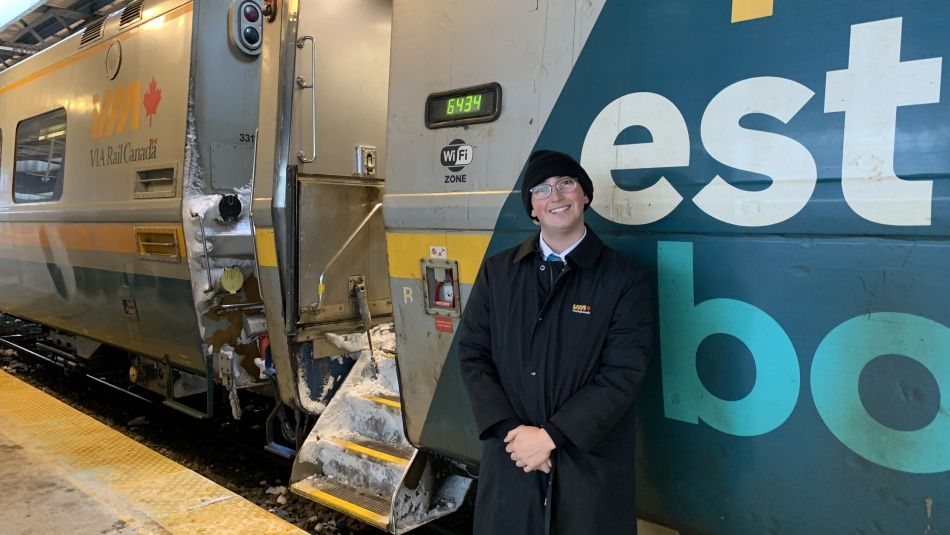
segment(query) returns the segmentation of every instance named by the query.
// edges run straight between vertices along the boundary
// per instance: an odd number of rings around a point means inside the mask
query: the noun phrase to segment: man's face
[[[547,178],[543,183],[552,186],[551,196],[542,199],[532,193],[531,199],[532,211],[531,215],[539,220],[542,230],[548,233],[568,234],[575,231],[580,231],[584,225],[584,207],[589,201],[580,184],[576,182],[576,188],[572,191],[564,193],[555,185],[568,177],[560,176]]]

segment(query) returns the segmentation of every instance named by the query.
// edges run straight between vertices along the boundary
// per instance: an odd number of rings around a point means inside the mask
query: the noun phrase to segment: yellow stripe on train
[[[773,12],[773,0],[733,0],[732,5],[732,13],[731,22],[735,23],[750,20],[772,16]]]
[[[390,278],[418,279],[422,278],[421,263],[423,259],[444,257],[459,262],[459,281],[463,284],[473,284],[479,268],[488,248],[492,233],[449,233],[443,232],[421,233],[405,233],[387,232],[387,246]]]
[[[277,257],[275,237],[275,232],[273,228],[256,228],[255,233],[258,263],[262,267],[277,267]]]
[[[176,235],[177,241],[175,245],[179,257],[184,257],[183,229],[180,223],[167,224],[109,223],[0,222],[0,248],[32,248],[36,247],[96,252],[138,254],[142,253],[136,239],[137,233],[144,231],[162,231]]]

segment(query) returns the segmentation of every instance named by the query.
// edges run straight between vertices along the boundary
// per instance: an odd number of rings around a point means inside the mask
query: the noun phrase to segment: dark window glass
[[[58,109],[51,112],[21,121],[18,125],[16,132],[15,163],[13,184],[14,202],[37,202],[58,200],[61,196],[63,179],[66,135],[66,109]]]

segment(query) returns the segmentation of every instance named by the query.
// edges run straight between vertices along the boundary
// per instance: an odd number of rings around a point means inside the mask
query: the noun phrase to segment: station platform
[[[0,530],[4,535],[49,534],[95,535],[302,534],[306,532],[269,513],[236,494],[142,445],[7,373],[0,371],[0,477],[4,490],[0,495]]]

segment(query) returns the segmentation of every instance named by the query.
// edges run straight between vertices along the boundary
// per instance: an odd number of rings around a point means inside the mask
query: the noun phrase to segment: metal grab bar
[[[350,244],[356,236],[365,226],[371,217],[382,207],[382,203],[377,203],[367,215],[363,219],[349,236],[345,242],[330,260],[321,273],[319,277],[317,311],[321,310],[325,291],[324,278],[328,270]]]
[[[193,211],[190,216],[198,220],[201,232],[202,240],[202,244],[204,249],[205,263],[208,281],[208,287],[203,293],[210,293],[214,291],[214,287],[213,282],[210,263],[211,263],[208,247],[207,238],[203,222],[203,216]]]
[[[298,49],[303,49],[306,41],[311,41],[311,80],[308,84],[306,80],[303,76],[297,76],[296,83],[300,89],[309,89],[311,92],[311,155],[308,159],[303,150],[298,151],[297,158],[303,163],[310,163],[315,161],[316,153],[316,111],[315,80],[316,66],[315,41],[312,36],[304,36],[297,40],[296,45]]]

